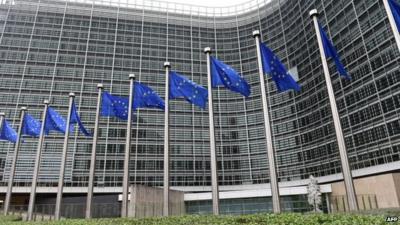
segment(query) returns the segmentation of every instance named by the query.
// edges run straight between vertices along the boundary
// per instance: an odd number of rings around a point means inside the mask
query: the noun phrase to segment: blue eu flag
[[[344,77],[349,80],[351,79],[340,60],[339,56],[335,48],[332,43],[329,39],[327,35],[324,31],[321,25],[318,22],[321,37],[323,45],[323,47],[325,51],[325,56],[328,58],[332,58],[334,61],[336,65],[338,71],[340,75]]]
[[[129,102],[128,98],[125,97],[115,96],[112,95],[107,92],[103,92],[102,94],[101,115],[101,116],[110,117],[115,117],[119,118],[123,120],[127,120],[128,118],[128,112]]]
[[[158,108],[164,110],[165,106],[165,104],[163,100],[158,96],[156,92],[149,87],[146,86],[138,82],[134,82],[134,97],[133,106],[134,110],[138,109],[139,108]]]
[[[41,123],[30,115],[26,113],[24,116],[24,119],[22,129],[22,134],[29,135],[29,136],[38,137],[40,134],[41,127]]]
[[[207,98],[208,100],[208,94],[207,89],[197,84],[183,76],[173,71],[171,71],[169,75],[170,80],[169,87],[170,91],[169,95],[169,99],[172,99],[182,97],[186,99],[187,101],[204,109],[206,108]]]
[[[389,6],[391,10],[397,27],[400,32],[400,5],[394,0],[388,0]]]
[[[53,130],[57,131],[61,133],[65,133],[66,129],[66,122],[64,118],[53,109],[50,107],[48,107],[47,111],[47,115],[45,121],[45,127],[44,125],[45,134],[49,134],[49,132]]]
[[[260,42],[261,54],[263,71],[271,76],[274,81],[276,84],[278,91],[281,92],[292,89],[298,91],[300,91],[300,87],[292,77],[292,76],[287,70],[278,57],[264,44]]]
[[[5,118],[3,121],[3,123],[2,128],[0,134],[0,138],[1,140],[5,140],[9,141],[13,143],[16,143],[17,141],[17,133],[9,124]]]
[[[216,87],[221,85],[232,91],[237,92],[247,97],[249,97],[251,93],[249,84],[246,81],[242,76],[229,66],[216,59],[213,57],[211,57],[211,71],[212,83],[212,87]]]
[[[77,112],[76,106],[74,101],[72,107],[70,119],[70,124],[78,124],[78,126],[81,132],[86,136],[92,136],[85,128]]]

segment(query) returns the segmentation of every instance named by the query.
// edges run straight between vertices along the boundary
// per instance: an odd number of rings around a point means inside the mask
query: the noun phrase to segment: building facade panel
[[[359,169],[399,161],[400,139],[400,56],[381,0],[361,1],[336,1],[276,0],[265,2],[255,1],[256,9],[228,8],[236,13],[223,14],[222,10],[190,6],[179,12],[180,5],[168,5],[166,10],[159,8],[156,1],[152,8],[135,5],[99,3],[95,1],[72,2],[68,1],[16,0],[3,2],[0,6],[0,100],[0,106],[15,127],[18,122],[20,106],[27,106],[34,117],[40,118],[43,100],[50,98],[52,106],[66,116],[68,92],[75,92],[79,111],[86,126],[93,130],[97,94],[96,85],[101,82],[111,94],[126,96],[129,89],[128,73],[136,73],[138,80],[151,86],[164,98],[164,61],[170,61],[173,68],[203,86],[207,85],[205,47],[211,47],[214,55],[242,74],[251,85],[252,96],[246,98],[222,88],[214,89],[214,104],[219,176],[220,185],[232,185],[269,183],[264,126],[255,44],[251,34],[253,30],[260,29],[263,41],[279,56],[288,68],[295,71],[302,88],[301,92],[278,93],[272,80],[266,76],[267,91],[270,108],[279,181],[301,181],[312,175],[320,177],[341,173],[341,169],[336,141],[315,33],[308,12],[315,7],[320,13],[319,20],[335,44],[352,79],[348,81],[340,78],[331,61],[330,70],[352,169]],[[202,110],[179,99],[171,101],[171,185],[176,186],[210,186],[208,110]],[[163,173],[163,112],[153,109],[142,109],[137,112],[132,134],[130,179],[132,183],[161,186]],[[123,155],[126,132],[124,122],[113,118],[102,118],[100,122],[100,138],[97,148],[96,171],[96,185],[100,187],[122,186]],[[65,186],[87,186],[92,141],[75,133],[70,139]],[[46,137],[39,180],[42,186],[56,186],[64,136],[53,133]],[[37,146],[37,139],[25,137],[17,165],[16,186],[29,186],[33,167],[33,159]],[[14,145],[0,142],[0,176],[4,185],[7,181]]]

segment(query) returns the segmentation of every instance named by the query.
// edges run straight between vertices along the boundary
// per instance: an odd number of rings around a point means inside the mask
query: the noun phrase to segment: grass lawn
[[[198,216],[194,215],[163,218],[133,219],[123,219],[119,218],[107,219],[93,219],[89,220],[77,219],[67,219],[59,221],[26,222],[20,220],[21,218],[13,216],[0,216],[0,224],[3,225],[83,225],[246,225],[298,225],[315,225],[320,224],[331,225],[372,225],[389,224],[385,221],[386,217],[382,215],[367,215],[345,214],[305,214],[285,213],[280,215],[270,214],[258,214],[238,216]]]

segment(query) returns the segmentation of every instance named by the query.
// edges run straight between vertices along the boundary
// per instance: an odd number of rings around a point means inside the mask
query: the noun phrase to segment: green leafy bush
[[[305,214],[285,213],[283,214],[259,214],[236,216],[230,216],[226,215],[222,216],[204,216],[193,215],[174,217],[144,218],[146,219],[119,218],[101,219],[82,220],[84,219],[67,219],[59,221],[25,222],[23,221],[17,221],[10,217],[0,217],[0,224],[5,225],[298,225],[348,225],[374,225],[387,224],[385,221],[385,216],[381,215],[339,214]]]
[[[384,209],[375,209],[362,211],[358,212],[361,214],[370,215],[378,215],[391,216],[395,216],[400,217],[400,208],[386,208]]]
[[[3,221],[21,221],[22,219],[20,216],[10,215],[6,216],[0,216],[0,223],[1,225]]]

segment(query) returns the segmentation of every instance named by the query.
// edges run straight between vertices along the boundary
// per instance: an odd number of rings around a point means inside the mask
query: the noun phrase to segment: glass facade
[[[320,12],[319,19],[336,46],[344,64],[352,77],[351,81],[340,79],[331,61],[330,70],[352,169],[359,169],[399,161],[400,141],[400,56],[381,0],[290,0],[253,1],[250,8],[228,7],[226,15],[221,9],[168,4],[164,10],[151,5],[162,4],[154,1],[136,2],[132,4],[114,1],[2,0],[0,6],[0,107],[15,128],[19,122],[19,107],[27,106],[30,114],[40,119],[43,99],[51,99],[51,105],[65,116],[67,112],[68,92],[75,92],[78,109],[86,126],[93,130],[94,123],[98,83],[103,83],[106,90],[116,95],[127,96],[129,88],[128,73],[135,73],[138,80],[152,87],[163,97],[165,79],[163,62],[170,61],[173,69],[202,85],[207,86],[205,47],[211,47],[214,55],[239,71],[251,85],[252,94],[248,99],[222,88],[213,90],[219,177],[220,185],[235,185],[269,183],[269,177],[255,43],[251,32],[259,28],[264,42],[271,47],[288,67],[297,70],[302,92],[278,93],[270,78],[266,79],[279,181],[296,181],[306,179],[311,174],[318,177],[341,173],[340,161],[316,37],[309,11],[315,7]],[[179,99],[170,101],[171,186],[210,186],[210,177],[208,112]],[[137,112],[132,135],[130,179],[132,183],[161,186],[163,173],[163,112],[153,109],[144,109]],[[96,172],[96,187],[120,187],[122,183],[123,155],[127,123],[113,118],[101,118],[99,143],[97,147]],[[92,139],[74,134],[70,137],[65,186],[87,187]],[[52,133],[45,140],[39,179],[39,186],[56,186],[59,172],[63,135]],[[38,139],[25,137],[18,160],[15,186],[30,186]],[[14,148],[12,144],[0,142],[0,179],[4,186],[8,179]]]
[[[251,198],[229,199],[220,199],[220,208],[221,214],[252,214],[257,213],[272,212],[272,201],[271,197],[260,197],[256,198]],[[282,210],[285,212],[309,212],[313,210],[312,206],[308,205],[308,200],[306,195],[293,195],[291,196],[282,196],[281,199]],[[212,200],[206,201],[191,201],[185,202],[186,210],[187,214],[212,214]],[[321,208],[324,212],[328,212],[326,200],[326,195],[321,195]]]

